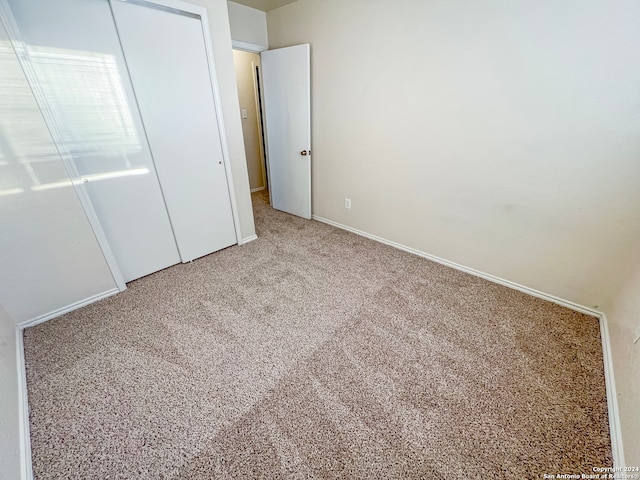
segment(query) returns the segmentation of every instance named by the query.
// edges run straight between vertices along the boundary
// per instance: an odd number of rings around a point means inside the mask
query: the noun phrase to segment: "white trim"
[[[255,234],[248,237],[244,238],[239,242],[238,241],[238,245],[243,245],[258,239],[258,236]]]
[[[412,248],[341,224],[313,214],[312,219],[356,234],[396,248],[416,255],[487,280],[508,287],[571,309],[581,313],[600,318],[601,312],[593,309],[529,287],[483,272],[450,261]]]
[[[24,480],[32,480],[33,478],[30,436],[29,409],[27,387],[26,366],[24,351],[23,333],[26,328],[34,326],[85,306],[116,294],[120,292],[119,288],[115,288],[90,297],[86,299],[42,315],[18,324],[16,328],[16,344],[18,384],[19,417],[20,427],[20,452],[21,478]]]
[[[261,45],[255,44],[234,40],[232,38],[232,48],[253,53],[260,53],[267,50],[269,47]]]
[[[625,467],[624,453],[621,434],[621,430],[614,376],[614,371],[611,353],[610,340],[606,315],[593,309],[547,293],[539,291],[493,275],[473,269],[380,237],[347,226],[313,214],[312,219],[327,224],[416,255],[455,269],[519,291],[544,300],[560,305],[578,312],[599,318],[603,354],[605,381],[612,453],[614,467]]]
[[[625,468],[625,463],[620,421],[618,409],[616,389],[607,318],[605,314],[563,299],[469,268],[411,248],[314,215],[313,219],[419,256],[456,269],[560,305],[585,314],[596,316],[599,320],[603,353],[605,381],[612,453],[614,468]],[[16,330],[18,365],[21,453],[21,459],[22,479],[29,480],[33,479],[31,459],[31,450],[29,428],[29,411],[27,394],[26,371],[24,353],[23,330],[99,300],[118,293],[118,289],[114,289],[87,299],[19,324]],[[239,245],[245,244],[257,239],[257,234],[240,240]]]
[[[26,366],[24,353],[23,326],[16,326],[16,352],[17,358],[18,392],[19,421],[20,435],[20,456],[21,478],[24,480],[32,480],[33,478],[30,436],[29,409],[27,393]]]
[[[252,194],[256,192],[265,190],[267,188],[264,186],[256,188],[250,190]]]
[[[36,317],[32,319],[19,323],[18,326],[24,329],[25,328],[32,327],[85,306],[116,294],[120,291],[117,287],[110,290],[94,295],[85,299]]]
[[[607,401],[612,453],[614,467],[622,469],[626,466],[625,462],[620,420],[617,399],[617,392],[615,384],[614,370],[608,326],[608,321],[605,313],[599,314],[601,338],[603,351],[604,367]]]

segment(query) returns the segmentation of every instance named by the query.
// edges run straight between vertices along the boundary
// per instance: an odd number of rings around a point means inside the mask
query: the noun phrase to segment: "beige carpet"
[[[541,478],[546,473],[590,473],[593,466],[611,466],[611,456],[599,329],[597,320],[328,226],[271,210],[264,194],[254,194],[258,240],[244,246],[236,246],[185,265],[179,265],[131,283],[126,292],[25,331],[34,473],[38,479],[148,478],[153,479],[268,478]]]

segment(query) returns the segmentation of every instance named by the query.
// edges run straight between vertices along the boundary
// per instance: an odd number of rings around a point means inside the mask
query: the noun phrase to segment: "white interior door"
[[[55,121],[50,127],[57,143],[64,153],[73,158],[74,173],[85,186],[125,281],[132,280],[177,263],[180,259],[154,165],[137,107],[109,4],[105,1],[67,0],[10,0],[10,4],[38,80],[35,90],[40,94]],[[34,192],[66,187],[70,181],[47,174],[46,158],[34,158],[30,161],[41,161],[32,176]]]
[[[163,191],[181,258],[185,262],[237,243],[228,182],[223,159],[223,151],[201,18],[197,15],[156,7],[150,4],[134,3],[112,0],[112,8],[123,49]]]
[[[272,207],[307,219],[311,218],[311,153],[310,130],[310,48],[309,44],[295,46],[262,52],[262,77],[264,89],[264,103],[267,143],[269,185]]]

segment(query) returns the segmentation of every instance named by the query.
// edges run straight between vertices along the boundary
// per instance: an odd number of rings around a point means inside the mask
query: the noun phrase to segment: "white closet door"
[[[185,262],[237,243],[212,87],[201,21],[199,16],[137,3],[127,3],[115,0],[112,7],[123,49],[169,212],[182,261]]]
[[[178,263],[180,259],[166,208],[135,100],[111,11],[107,0],[28,0],[10,0],[11,7],[38,78],[39,88],[55,120],[52,131],[59,146],[72,157],[78,180],[84,184],[126,282]],[[34,192],[58,188],[69,184],[68,180],[46,176],[46,158],[33,174]]]

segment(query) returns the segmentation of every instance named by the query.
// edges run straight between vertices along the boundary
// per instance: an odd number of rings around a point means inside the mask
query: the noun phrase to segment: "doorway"
[[[260,80],[261,70],[261,59],[260,54],[234,49],[233,54],[241,117],[243,135],[250,188],[252,193],[268,189],[268,179],[265,158],[264,126],[262,116],[262,97]]]
[[[271,207],[304,218],[311,219],[311,140],[310,43],[262,51],[259,57],[252,52],[234,50],[240,106],[246,151],[246,158],[252,192],[267,189]],[[255,105],[256,119],[249,119]],[[258,183],[262,173],[262,184]],[[255,155],[256,150],[263,155]]]

